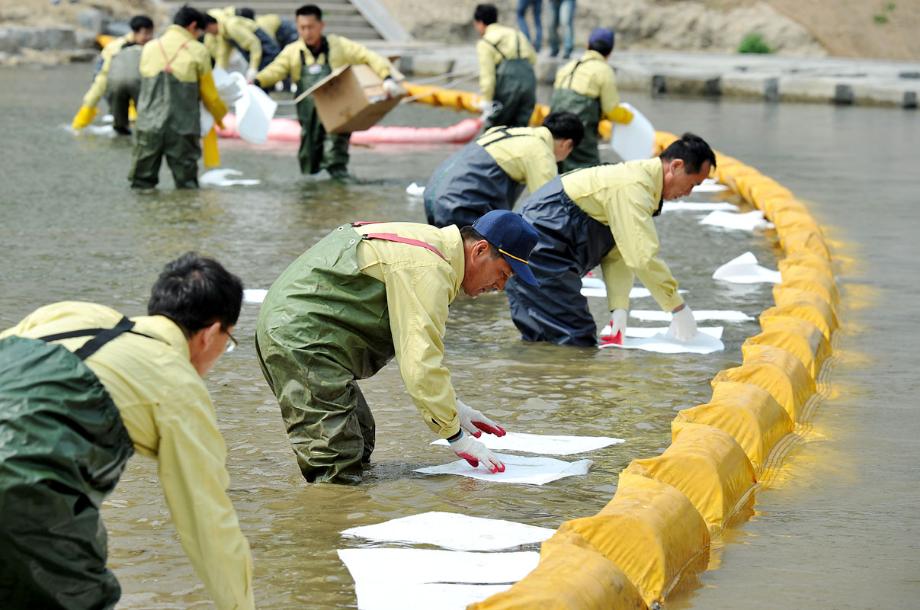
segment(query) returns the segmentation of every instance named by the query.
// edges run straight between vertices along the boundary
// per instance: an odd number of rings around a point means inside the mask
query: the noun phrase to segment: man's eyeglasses
[[[227,336],[229,337],[229,341],[228,341],[226,346],[225,353],[229,353],[234,351],[239,345],[239,343],[235,337],[229,332],[227,332]]]

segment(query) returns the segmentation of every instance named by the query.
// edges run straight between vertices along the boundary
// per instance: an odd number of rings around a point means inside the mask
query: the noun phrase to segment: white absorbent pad
[[[406,188],[406,194],[411,197],[416,198],[422,198],[424,195],[425,187],[414,182],[413,182],[408,186]]]
[[[717,210],[712,212],[700,220],[700,224],[731,230],[742,230],[752,232],[755,230],[773,228],[773,224],[765,220],[763,213],[759,210],[755,210],[747,213],[735,213]]]
[[[471,604],[482,601],[494,595],[510,588],[511,584],[492,585],[425,583],[394,583],[369,582],[355,584],[358,610],[464,610]]]
[[[586,474],[593,462],[585,459],[574,462],[568,462],[546,457],[529,457],[506,454],[495,454],[505,464],[505,472],[491,473],[481,466],[474,468],[464,459],[445,464],[417,469],[414,471],[424,474],[452,474],[490,482],[501,483],[541,485],[567,477]]]
[[[207,171],[199,177],[199,182],[201,186],[213,186],[217,187],[232,186],[248,186],[260,184],[260,180],[256,179],[235,178],[232,176],[243,176],[241,171],[230,169],[219,168]]]
[[[692,310],[694,318],[697,322],[706,321],[743,322],[754,320],[754,318],[740,311],[730,310]],[[629,315],[634,318],[644,321],[670,322],[672,318],[672,313],[658,310],[630,310]]]
[[[707,178],[699,185],[693,188],[693,193],[709,193],[722,192],[728,190],[727,186],[723,185],[712,179]]]
[[[264,300],[268,291],[267,289],[244,289],[243,299],[244,303],[255,304],[261,304]]]
[[[602,278],[592,277],[582,277],[582,285],[581,294],[586,297],[596,297],[603,298],[607,296],[606,287]],[[647,288],[641,287],[632,287],[629,296],[630,299],[641,298],[646,298],[651,296],[650,292]],[[679,289],[679,293],[684,294],[688,291]]]
[[[491,450],[513,451],[546,455],[568,455],[592,451],[612,445],[624,443],[624,439],[609,437],[575,436],[563,435],[545,435],[513,432],[509,432],[501,437],[484,433],[477,439]],[[431,443],[437,445],[449,446],[448,440],[440,439]]]
[[[719,267],[713,274],[713,279],[734,283],[746,284],[761,283],[781,283],[781,276],[779,271],[771,270],[759,265],[756,256],[749,251]]]
[[[679,200],[679,201],[665,201],[662,208],[662,213],[679,212],[685,211],[690,212],[734,211],[738,210],[737,206],[733,204],[725,202],[691,202]]]
[[[667,336],[667,328],[654,328],[628,327],[622,344],[600,343],[599,348],[607,348],[634,349],[658,353],[671,354],[683,353],[706,354],[724,350],[724,344],[721,340],[723,327],[699,327],[697,335],[690,341],[682,342]],[[610,331],[608,326],[604,331]]]
[[[475,517],[456,513],[440,512],[426,512],[419,514],[390,520],[379,524],[350,528],[342,532],[342,536],[363,538],[378,542],[393,542],[434,545],[453,550],[470,551],[495,551],[530,544],[540,543],[553,535],[555,530],[503,520]]]

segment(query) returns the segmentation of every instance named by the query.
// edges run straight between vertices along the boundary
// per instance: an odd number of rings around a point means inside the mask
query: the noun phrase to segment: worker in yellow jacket
[[[198,188],[197,161],[201,155],[200,136],[200,103],[210,112],[218,125],[228,110],[216,91],[211,69],[211,56],[198,39],[205,17],[197,10],[184,5],[175,15],[174,22],[163,35],[144,46],[140,61],[141,86],[132,166],[129,176],[132,188],[153,188],[157,185],[160,165],[164,155],[172,173],[177,188]]]
[[[626,123],[633,117],[625,107],[619,107],[619,98],[613,68],[607,63],[614,46],[615,37],[612,29],[596,28],[590,33],[588,49],[579,59],[571,61],[558,70],[555,78],[553,94],[550,105],[552,111],[564,111],[574,113],[581,118],[585,131],[585,138],[562,165],[563,172],[582,167],[589,167],[600,163],[598,148],[598,125],[602,119]]]
[[[323,36],[324,25],[321,9],[315,5],[305,5],[297,9],[295,19],[300,39],[286,46],[275,60],[258,74],[253,83],[264,88],[273,86],[276,82],[289,78],[297,83],[297,94],[302,93],[331,74],[335,70],[345,65],[366,64],[384,80],[384,88],[388,95],[396,97],[405,91],[392,77],[392,67],[387,59],[371,51],[364,46],[341,36],[333,35]],[[298,155],[301,172],[305,174],[315,174],[325,169],[333,178],[344,179],[348,177],[349,144],[350,134],[327,134],[318,116],[311,96],[307,96],[297,102],[297,112],[301,127],[301,140]]]
[[[492,210],[499,209],[512,210],[525,187],[532,193],[557,176],[557,164],[566,158],[584,135],[579,118],[570,113],[560,112],[548,115],[541,127],[494,127],[447,159],[437,168],[426,186],[423,198],[428,223],[440,227],[451,225],[464,226],[471,225],[481,216]]]
[[[454,452],[475,467],[479,465],[494,473],[505,470],[501,461],[476,439],[483,432],[504,436],[504,429],[487,417],[457,399],[444,361],[444,337],[450,305],[461,290],[471,296],[502,288],[513,273],[524,282],[534,281],[526,262],[538,235],[519,214],[497,209],[478,219],[472,226],[439,228],[415,223],[359,223],[341,225],[291,264],[272,285],[262,306],[257,324],[256,348],[266,380],[279,401],[284,422],[301,471],[308,482],[358,483],[375,445],[375,420],[357,382],[375,374],[396,356],[405,386],[430,430],[448,441]]]
[[[233,48],[237,49],[248,63],[246,74],[247,80],[252,80],[260,69],[266,66],[277,57],[280,50],[274,39],[261,29],[255,21],[238,15],[232,6],[221,9],[212,9],[205,14],[205,24],[203,28],[205,32],[204,44],[214,59],[216,67],[228,69]]]
[[[72,129],[77,130],[85,128],[92,122],[97,113],[97,106],[103,95],[107,98],[112,115],[114,131],[121,135],[130,135],[129,118],[129,106],[132,101],[136,104],[140,86],[139,59],[141,47],[153,38],[154,28],[153,20],[144,15],[136,15],[128,22],[132,32],[113,40],[103,48],[100,55],[101,65],[94,78],[92,85],[83,98],[81,107],[72,122]]]
[[[180,542],[218,609],[254,609],[251,552],[227,493],[229,477],[225,464],[227,452],[203,378],[225,350],[241,310],[243,285],[216,261],[189,253],[168,264],[151,290],[147,316],[128,318],[108,307],[84,302],[62,302],[39,308],[0,335],[0,579],[4,608],[114,608],[122,592],[115,576],[107,567],[106,533],[100,514],[103,499],[114,490],[129,458],[135,452],[157,460],[159,478]]]
[[[252,7],[242,7],[235,10],[237,15],[243,17],[253,20],[261,30],[274,39],[279,48],[282,49],[289,44],[296,42],[299,37],[296,25],[291,19],[283,18],[279,15],[274,13],[267,13],[257,14]]]
[[[539,289],[512,279],[507,288],[512,318],[525,340],[577,346],[592,346],[597,344],[597,329],[586,300],[581,294],[582,277],[597,265],[601,266],[610,309],[612,334],[625,333],[630,290],[637,275],[663,310],[674,314],[669,332],[680,341],[690,340],[697,332],[692,312],[678,292],[678,285],[667,266],[659,256],[659,242],[653,219],[660,213],[663,200],[685,196],[706,178],[716,165],[715,154],[702,138],[688,133],[673,143],[656,158],[573,170],[553,180],[525,201],[522,214],[539,231],[540,240],[531,257],[531,266],[539,283]]]
[[[497,24],[498,15],[496,7],[491,4],[478,4],[474,13],[474,27],[481,37],[476,46],[479,68],[479,83],[483,106],[487,116],[486,129],[497,125],[516,127],[528,125],[536,103],[536,80],[533,67],[536,62],[536,52],[522,32]]]

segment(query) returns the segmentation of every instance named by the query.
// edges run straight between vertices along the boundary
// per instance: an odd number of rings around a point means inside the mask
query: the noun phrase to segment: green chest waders
[[[309,482],[359,483],[362,464],[369,462],[375,441],[374,419],[356,381],[372,376],[386,365],[395,355],[390,325],[385,283],[362,273],[358,267],[357,248],[364,238],[349,225],[341,225],[291,264],[272,285],[261,308],[256,333],[257,353],[265,378],[278,400],[289,438],[304,478]],[[401,242],[398,236],[388,235],[375,238]],[[417,242],[409,244],[431,249],[427,243]]]
[[[197,80],[193,82],[181,82],[172,73],[171,64],[184,48],[184,43],[171,58],[167,56],[161,42],[160,47],[166,61],[164,69],[155,76],[142,79],[138,104],[132,168],[128,176],[133,188],[152,188],[157,185],[160,165],[164,156],[173,175],[177,188],[197,188],[197,162],[201,155],[200,136],[200,98]]]
[[[507,57],[492,41],[484,40],[489,44],[499,53],[502,58],[496,69],[496,79],[494,101],[499,103],[500,107],[489,117],[484,126],[485,130],[498,125],[513,127],[527,126],[533,113],[536,102],[536,80],[533,68],[529,61],[520,57],[520,38],[522,34],[518,31],[516,40],[517,45],[515,58]]]
[[[302,174],[314,174],[326,169],[333,178],[342,178],[347,176],[348,153],[350,134],[327,134],[317,114],[314,102],[310,95],[297,103],[297,112],[301,127],[301,139],[298,157]],[[301,73],[298,82],[298,93],[305,91],[332,73],[328,60],[328,49],[324,38],[323,49],[315,58],[315,63],[307,66],[305,53],[301,50]]]
[[[129,128],[129,106],[132,99],[137,106],[140,92],[141,80],[139,69],[142,46],[132,44],[125,47],[113,57],[110,63],[107,81],[107,96],[113,118],[113,126],[119,133],[126,133]]]
[[[575,74],[578,69],[586,60],[579,60],[562,87],[554,89],[550,104],[551,112],[567,111],[579,116],[584,128],[584,137],[580,143],[562,163],[562,173],[578,168],[594,166],[600,163],[598,147],[599,138],[598,133],[598,127],[600,119],[600,100],[580,94],[570,88]],[[595,58],[586,61],[597,61]]]
[[[55,608],[82,609],[113,608],[120,596],[120,587],[113,573],[106,568],[107,548],[106,531],[100,517],[100,503],[115,487],[134,448],[118,410],[100,381],[83,361],[108,342],[131,330],[134,323],[124,317],[114,328],[81,330],[37,339],[10,337],[0,341],[0,608]],[[94,337],[74,353],[49,341],[82,336]]]

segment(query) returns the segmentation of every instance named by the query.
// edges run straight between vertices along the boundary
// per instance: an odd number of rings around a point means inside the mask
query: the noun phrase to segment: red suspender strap
[[[396,234],[390,233],[369,233],[364,235],[364,239],[370,240],[375,239],[410,245],[423,248],[432,252],[448,263],[449,261],[446,256],[438,249],[434,246],[424,241],[402,237]]]

